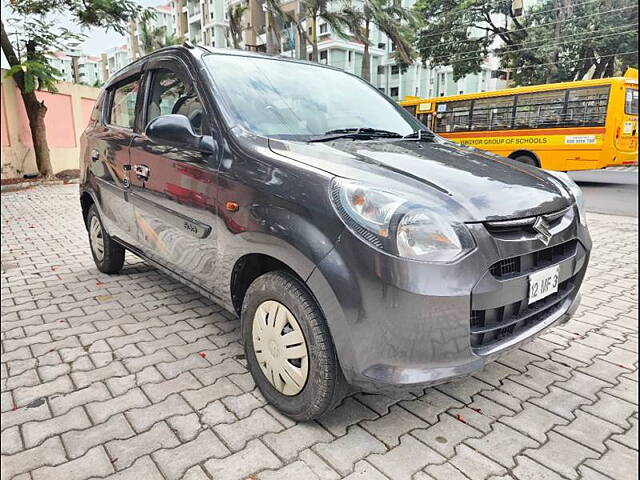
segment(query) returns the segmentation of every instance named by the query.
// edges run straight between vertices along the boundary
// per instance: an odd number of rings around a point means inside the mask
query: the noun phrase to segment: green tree
[[[151,10],[147,10],[142,16],[138,25],[139,29],[141,46],[144,54],[148,54],[154,51],[167,46],[175,45],[181,43],[177,36],[168,32],[166,26],[154,26],[150,25],[155,16]]]
[[[336,31],[341,31],[345,22],[341,12],[331,10],[329,7],[331,0],[299,0],[299,13],[295,14],[289,13],[282,8],[283,3],[279,0],[265,0],[267,7],[267,15],[270,15],[271,21],[274,28],[275,38],[274,43],[280,41],[279,30],[275,27],[279,24],[290,23],[296,28],[299,44],[299,57],[306,60],[306,56],[307,45],[311,43],[312,49],[312,53],[311,60],[315,62],[319,61],[318,40],[318,20],[323,19]],[[278,53],[276,52],[271,52],[267,44],[267,53]],[[269,36],[267,33],[267,43],[269,44]]]
[[[143,9],[133,0],[13,0],[8,3],[19,28],[19,35],[12,40],[5,28],[4,21],[0,21],[0,46],[10,66],[8,74],[12,76],[20,91],[29,122],[37,167],[42,176],[48,177],[53,176],[44,120],[47,110],[46,105],[37,99],[35,91],[43,88],[54,89],[58,72],[50,66],[46,54],[73,39],[78,40],[80,36],[56,26],[53,16],[63,15],[74,20],[80,25],[86,27],[100,27],[114,30],[122,34],[126,33],[128,20],[137,17]]]
[[[338,14],[335,21],[342,27],[336,30],[339,35],[345,37],[351,36],[358,42],[364,44],[364,49],[361,73],[361,77],[370,82],[370,56],[369,49],[371,44],[370,37],[371,28],[375,26],[386,35],[395,48],[394,53],[396,63],[404,70],[414,61],[414,51],[412,46],[413,38],[412,33],[415,29],[415,19],[411,12],[403,8],[398,0],[363,0],[356,2],[348,2]]]
[[[515,83],[521,85],[580,79],[589,72],[598,77],[620,73],[622,66],[637,65],[637,5],[628,0],[543,0],[536,3],[519,16],[512,10],[512,0],[417,0],[415,10],[419,25],[416,41],[416,48],[422,60],[434,66],[452,65],[454,78],[458,80],[468,74],[478,73],[488,55],[493,54],[499,58],[502,67],[510,69]]]
[[[622,74],[627,66],[638,66],[638,34],[637,25],[638,5],[628,1],[612,0],[603,1],[567,0],[545,0],[532,7],[522,19],[521,30],[514,33],[518,35],[517,44],[507,45],[497,50],[502,66],[510,69],[512,78],[518,84],[523,85],[578,80],[585,77],[600,78]]]
[[[227,35],[234,49],[240,49],[241,47],[243,29],[242,22],[243,17],[248,8],[246,4],[240,3],[233,6],[229,6],[227,12],[229,25],[227,28]]]

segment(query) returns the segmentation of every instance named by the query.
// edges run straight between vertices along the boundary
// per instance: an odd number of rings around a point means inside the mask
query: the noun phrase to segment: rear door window
[[[109,124],[120,127],[131,129],[134,127],[136,103],[140,84],[138,76],[118,85],[112,93],[111,100],[111,105],[109,119]]]

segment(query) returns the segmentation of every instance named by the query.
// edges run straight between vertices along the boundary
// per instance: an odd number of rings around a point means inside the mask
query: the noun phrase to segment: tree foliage
[[[176,45],[181,43],[177,36],[168,32],[166,26],[156,26],[152,25],[153,15],[142,17],[139,27],[141,46],[144,54],[148,54],[154,51],[167,46]]]
[[[577,80],[585,77],[600,78],[622,74],[627,66],[638,66],[637,3],[633,4],[628,0],[614,0],[591,2],[581,0],[565,1],[558,8],[558,1],[546,0],[531,8],[522,21],[522,30],[518,34],[518,45],[507,45],[497,51],[503,67],[509,67],[514,81],[522,85]]]
[[[349,0],[338,14],[337,23],[342,23],[345,28],[336,32],[341,36],[348,37],[352,35],[354,39],[368,47],[370,46],[370,27],[375,26],[386,35],[388,39],[396,47],[393,54],[396,62],[403,71],[414,61],[413,34],[416,25],[414,17],[411,11],[404,9],[398,1],[376,0],[363,0],[359,2],[353,2]],[[368,58],[363,64],[362,77],[369,81]],[[368,48],[364,54],[368,55]]]
[[[512,11],[512,0],[418,0],[414,8],[421,24],[416,41],[416,47],[422,60],[434,66],[452,65],[455,80],[470,74],[479,72],[488,55],[492,53],[498,57],[503,68],[510,68],[514,82],[522,85],[581,79],[586,75],[601,77],[620,73],[624,66],[637,65],[637,53],[626,54],[637,49],[637,4],[629,0],[543,0],[535,3],[520,16]]]
[[[37,90],[47,90],[51,92],[57,92],[56,79],[61,76],[61,72],[45,62],[34,60],[29,61],[23,61],[7,70],[4,77],[13,77],[19,72],[23,74],[24,89],[25,93],[31,93]]]
[[[11,10],[12,23],[8,24],[13,30],[6,30],[4,19],[0,22],[0,32],[1,48],[10,66],[9,73],[14,79],[20,91],[29,122],[36,162],[40,174],[44,176],[53,176],[44,120],[48,107],[36,97],[35,90],[39,88],[55,88],[54,84],[58,73],[50,64],[46,54],[65,48],[72,41],[78,42],[84,37],[56,25],[56,17],[65,17],[84,27],[98,27],[122,33],[126,32],[128,21],[137,17],[143,10],[141,6],[132,0],[9,0],[8,5]]]
[[[242,19],[248,8],[246,4],[239,3],[234,6],[229,5],[227,12],[228,20],[229,24],[227,28],[227,32],[230,42],[234,49],[240,49],[242,40]]]

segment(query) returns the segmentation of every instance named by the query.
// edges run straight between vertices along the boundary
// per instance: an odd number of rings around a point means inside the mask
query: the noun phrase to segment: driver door
[[[166,61],[152,62],[145,73],[145,99],[140,127],[133,139],[130,147],[131,163],[131,177],[130,200],[133,204],[139,242],[145,255],[188,280],[194,281],[207,290],[213,282],[210,277],[217,260],[217,246],[215,226],[216,212],[217,173],[214,158],[200,152],[155,144],[144,133],[144,126],[160,115],[173,114],[185,115],[190,121],[195,133],[205,135],[210,133],[211,125],[193,81],[182,67],[180,59],[171,59]]]

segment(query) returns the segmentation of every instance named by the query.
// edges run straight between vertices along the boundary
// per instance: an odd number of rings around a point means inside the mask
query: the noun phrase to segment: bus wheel
[[[522,153],[516,155],[512,157],[511,158],[518,162],[538,167],[540,166],[539,163],[536,158],[531,155]]]

